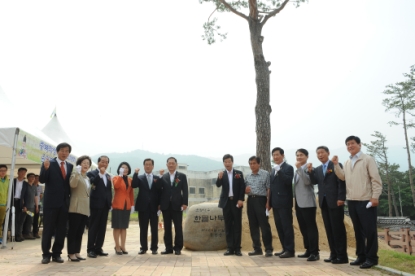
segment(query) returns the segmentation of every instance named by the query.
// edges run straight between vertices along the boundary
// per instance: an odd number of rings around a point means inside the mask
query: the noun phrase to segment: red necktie
[[[64,166],[65,162],[61,162],[61,166],[60,167],[62,174],[62,175],[65,180],[66,174],[65,167]]]

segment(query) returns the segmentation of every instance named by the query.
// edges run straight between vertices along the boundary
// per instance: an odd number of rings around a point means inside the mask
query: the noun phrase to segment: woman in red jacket
[[[127,176],[131,171],[130,165],[126,162],[122,162],[119,166],[117,170],[118,176],[113,177],[114,195],[112,206],[112,222],[113,234],[115,242],[115,250],[117,255],[128,254],[125,248],[126,234],[126,230],[129,226],[130,214],[131,207],[134,206],[134,201],[133,190],[131,186],[132,180]]]

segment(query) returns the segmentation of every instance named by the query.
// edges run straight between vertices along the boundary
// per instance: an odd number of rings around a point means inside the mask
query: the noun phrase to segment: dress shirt
[[[43,194],[43,190],[41,186],[39,185],[32,184],[36,186],[37,191],[37,195],[35,196],[37,199],[38,205],[40,205],[40,194]]]
[[[61,167],[61,163],[64,162],[65,175],[66,173],[67,175],[67,165],[66,161],[60,160],[58,157],[57,160],[59,167]]]
[[[250,195],[267,196],[267,191],[270,187],[270,180],[269,173],[263,169],[259,169],[259,170],[256,174],[252,173],[248,174],[246,178],[245,185],[246,187],[249,186],[251,187],[251,192],[248,194]]]
[[[358,159],[360,156],[362,152],[360,150],[356,155],[348,157],[352,160],[351,161],[352,168],[354,167],[355,163]]]
[[[176,172],[175,170],[172,175],[169,171],[170,179],[170,181],[173,186],[173,183],[175,179],[174,180]]]
[[[229,182],[229,195],[227,196],[231,197],[235,196],[233,194],[233,168],[231,171],[227,171],[226,169],[227,173]]]
[[[98,173],[101,178],[102,178],[105,185],[106,187],[107,185],[107,178],[105,173],[103,174],[102,175],[98,169]]]
[[[21,198],[21,194],[23,183],[24,180],[20,181],[17,178],[16,181],[16,187],[15,194],[14,198],[19,199]]]
[[[152,186],[153,177],[152,173],[148,174],[146,172],[146,179],[150,182],[148,184],[150,189]]]
[[[84,178],[86,185],[87,190],[89,190],[90,186],[91,185],[89,180],[87,176],[86,178]]]

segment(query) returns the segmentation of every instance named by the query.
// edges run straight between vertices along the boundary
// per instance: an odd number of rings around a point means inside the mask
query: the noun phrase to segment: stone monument
[[[218,203],[202,203],[191,206],[188,210],[183,232],[184,240],[184,246],[188,249],[198,251],[215,251],[227,248],[226,239],[225,227],[222,209],[218,207]]]

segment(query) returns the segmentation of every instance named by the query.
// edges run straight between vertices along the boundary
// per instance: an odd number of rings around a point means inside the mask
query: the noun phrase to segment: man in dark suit
[[[109,211],[111,207],[112,197],[112,188],[110,175],[106,173],[106,170],[110,161],[108,156],[100,156],[98,159],[98,168],[87,173],[91,183],[90,200],[90,214],[89,221],[88,240],[87,247],[88,257],[95,258],[98,256],[106,256],[109,254],[102,251],[102,246],[103,247],[106,231],[108,216]]]
[[[241,240],[242,218],[242,209],[244,201],[245,191],[245,186],[243,174],[241,171],[233,169],[233,156],[229,154],[225,154],[223,157],[223,162],[226,170],[219,172],[216,184],[217,187],[222,187],[221,195],[218,206],[223,209],[223,213],[225,225],[227,247],[227,250],[224,254],[225,256],[232,255],[242,256],[241,249]]]
[[[162,177],[163,182],[162,183],[163,187],[162,190],[160,206],[163,214],[164,226],[164,241],[166,248],[160,254],[172,254],[174,249],[175,255],[180,255],[183,247],[183,237],[182,222],[183,218],[182,211],[186,210],[188,205],[188,184],[186,175],[177,171],[176,172],[177,160],[173,157],[169,157],[167,160],[167,165],[169,172],[165,173]],[[172,220],[175,228],[175,237],[174,246],[173,248],[172,235]]]
[[[319,193],[318,191],[319,204],[321,209],[323,220],[330,249],[330,258],[323,260],[326,262],[330,262],[334,264],[343,264],[348,263],[347,246],[347,240],[346,231],[344,223],[344,204],[346,197],[346,193],[345,182],[339,179],[334,172],[334,164],[329,159],[330,152],[326,146],[319,146],[317,149],[317,158],[323,163],[314,170],[311,163],[307,164],[307,170],[312,184],[318,184]]]
[[[64,244],[67,222],[70,197],[70,189],[69,180],[73,169],[73,165],[65,161],[70,154],[71,150],[71,146],[66,143],[61,143],[56,148],[57,154],[57,158],[44,161],[42,165],[39,179],[41,183],[45,183],[43,218],[42,249],[43,255],[42,264],[46,264],[50,262],[51,257],[53,262],[64,263],[63,259],[60,257]],[[52,235],[55,235],[52,251],[50,253]]]
[[[285,162],[284,161],[284,149],[277,147],[272,150],[272,154],[275,165],[270,176],[270,193],[268,206],[273,209],[274,215],[274,219],[278,234],[282,247],[282,251],[274,254],[275,256],[279,256],[281,258],[289,258],[295,256],[295,252],[292,207],[293,209],[293,194],[292,181],[294,173],[293,167]]]
[[[21,242],[25,240],[22,234],[23,229],[23,225],[26,217],[26,212],[23,212],[23,203],[27,189],[29,184],[24,180],[27,170],[26,168],[18,168],[18,177],[14,179],[13,184],[12,197],[14,201],[15,213],[15,242]]]
[[[140,228],[140,241],[141,247],[138,254],[145,254],[148,249],[148,228],[149,222],[151,229],[151,245],[150,249],[154,255],[157,254],[158,244],[158,213],[162,189],[162,181],[159,177],[152,174],[154,166],[154,159],[146,158],[143,163],[145,174],[138,176],[139,169],[136,169],[133,176],[132,187],[135,188],[139,188],[139,192],[135,204],[135,210],[138,211],[139,224]]]

